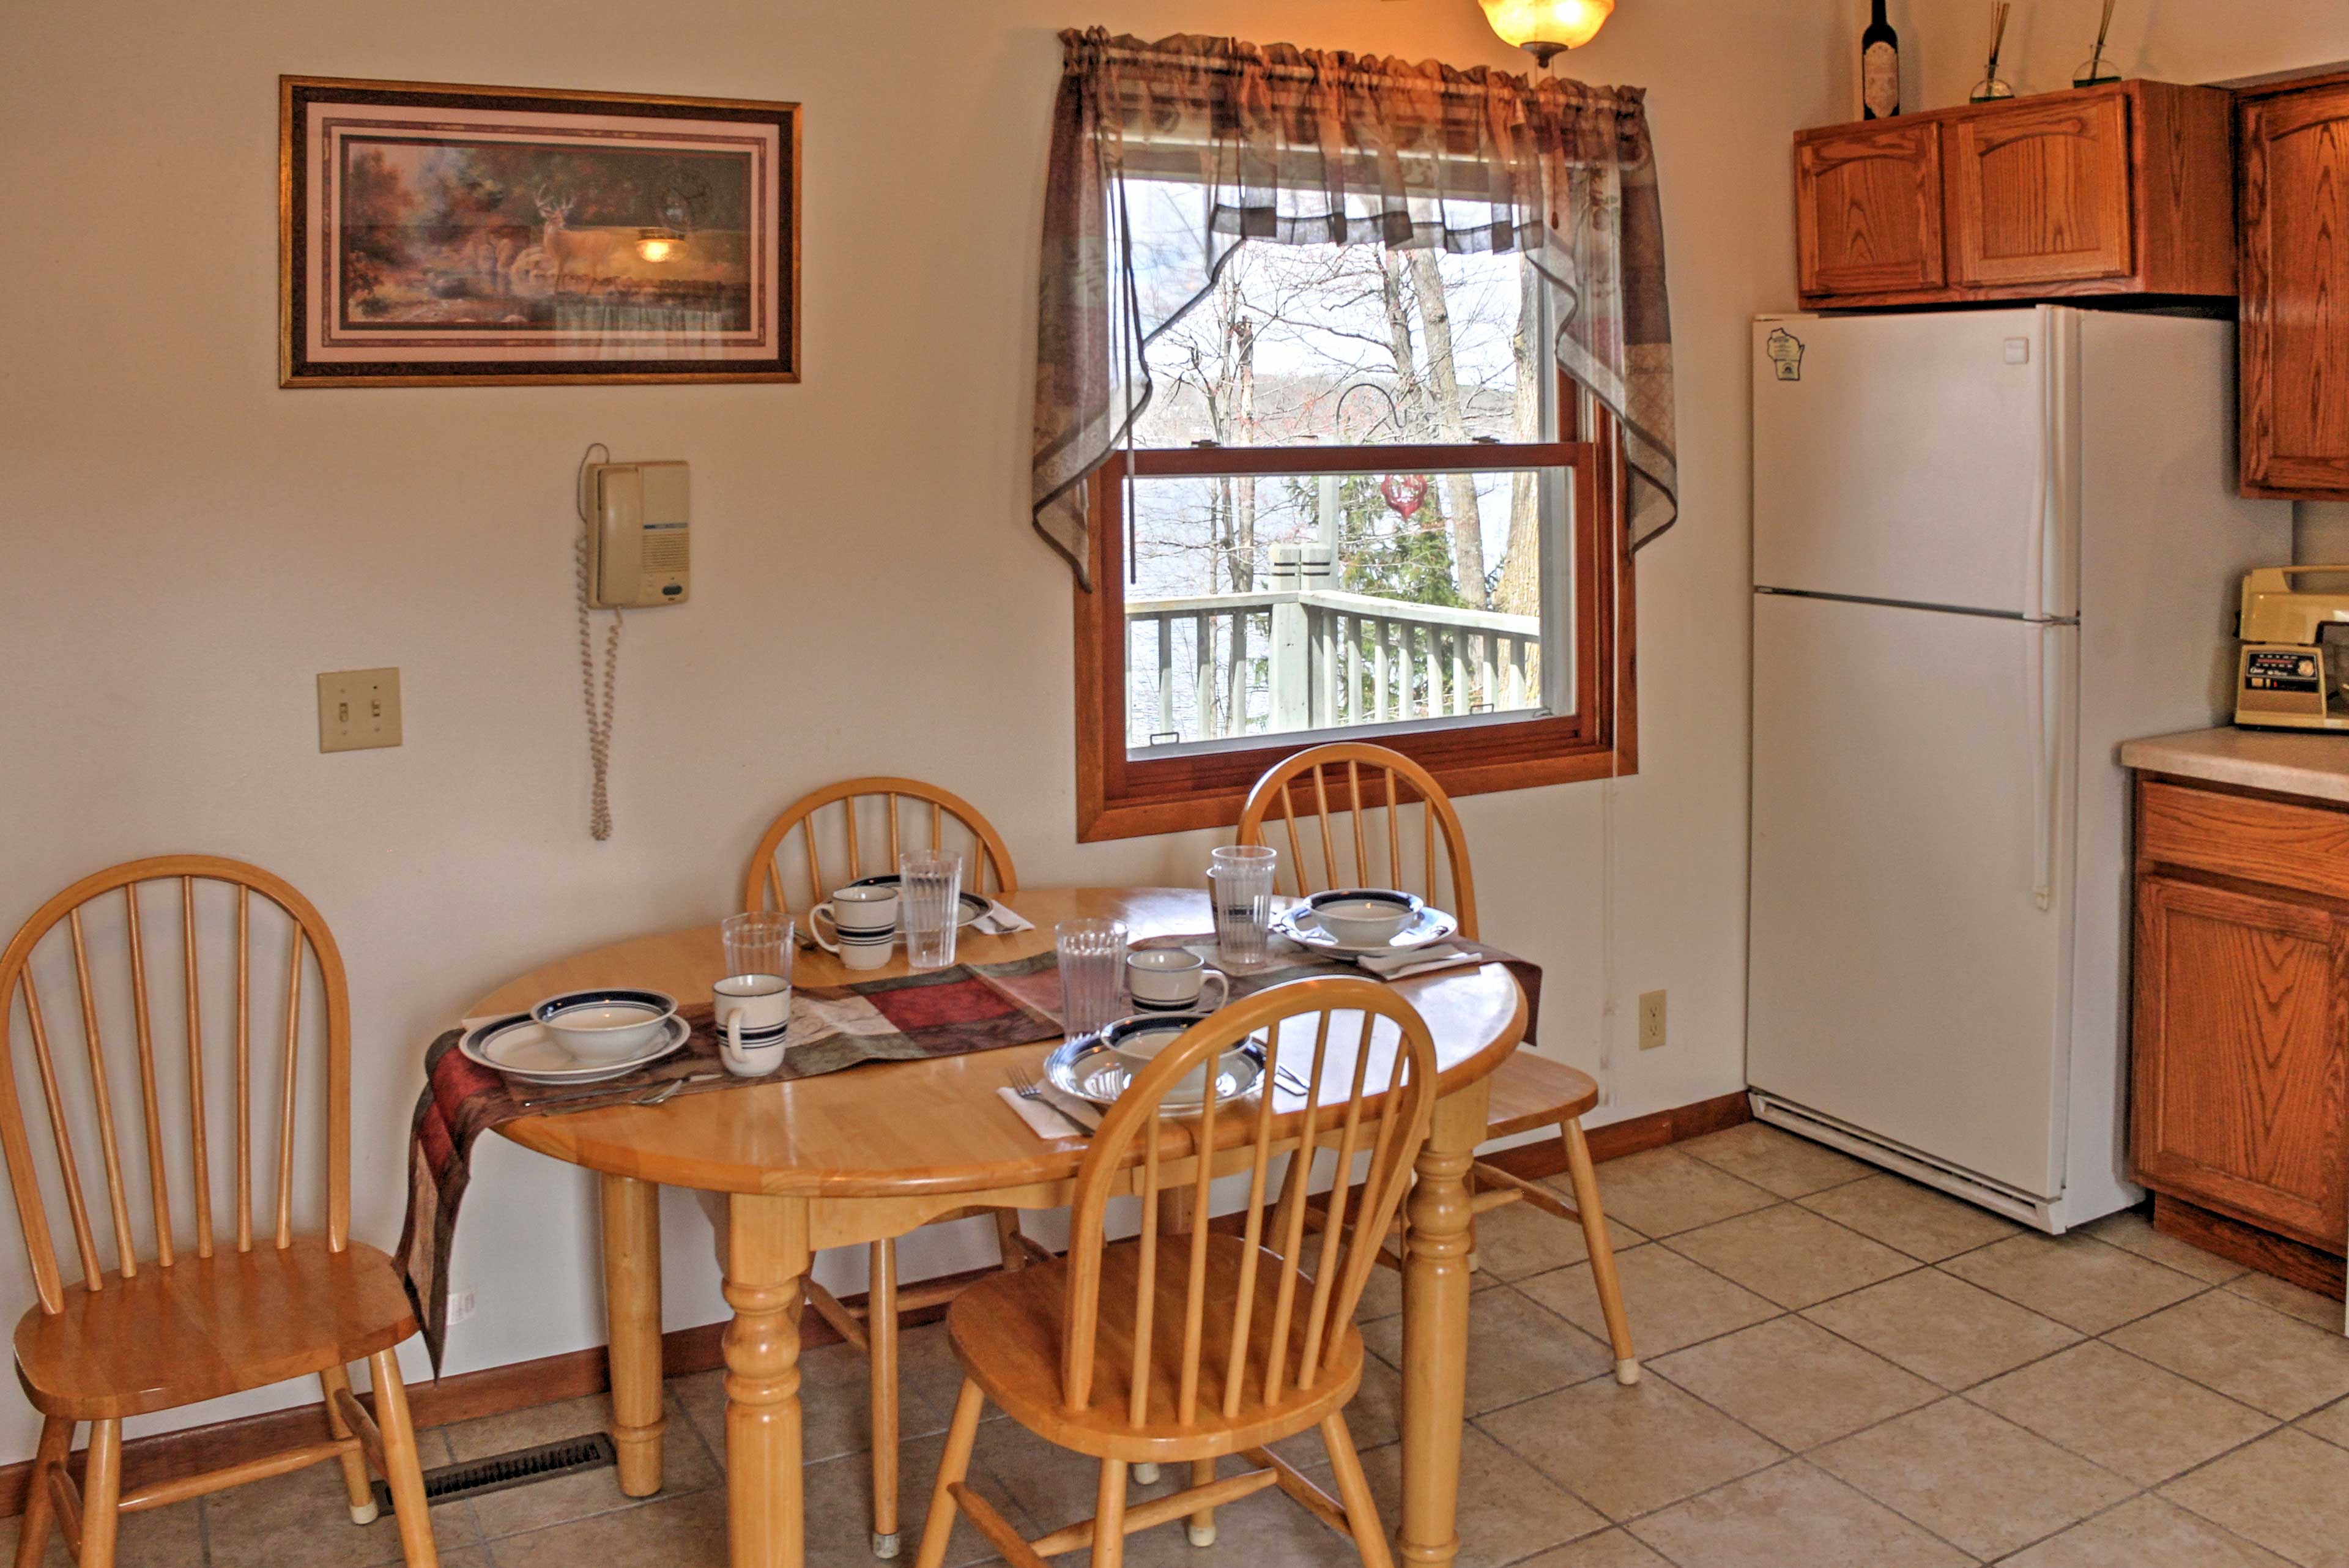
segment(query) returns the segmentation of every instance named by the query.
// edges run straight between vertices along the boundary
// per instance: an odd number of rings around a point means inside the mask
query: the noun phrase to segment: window
[[[1092,482],[1094,594],[1077,593],[1081,836],[1089,840],[1231,824],[1255,779],[1279,756],[1330,739],[1372,739],[1417,757],[1454,794],[1510,788],[1635,772],[1629,556],[1619,524],[1624,472],[1613,423],[1552,364],[1545,298],[1518,255],[1247,241],[1232,253],[1211,288],[1148,345],[1153,396],[1121,452]],[[1135,286],[1152,288],[1154,236],[1196,246],[1195,186],[1129,178]]]

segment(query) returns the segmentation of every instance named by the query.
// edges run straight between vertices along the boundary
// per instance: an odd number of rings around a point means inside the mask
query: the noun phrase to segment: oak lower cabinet
[[[2244,493],[2270,498],[2349,500],[2349,77],[2321,85],[2247,97],[2241,108],[2240,452]]]
[[[2223,89],[2134,81],[1802,132],[1795,138],[1798,284],[1806,307],[1843,307],[2121,295],[2221,299],[2236,293],[2232,100]]]
[[[2141,775],[2138,789],[2130,1155],[2132,1178],[2157,1194],[2157,1226],[2335,1295],[2349,1224],[2349,810]]]

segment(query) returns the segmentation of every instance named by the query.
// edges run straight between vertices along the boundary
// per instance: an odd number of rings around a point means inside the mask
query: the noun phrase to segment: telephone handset
[[[614,463],[600,441],[588,447],[589,457],[602,450],[606,462],[582,461],[575,498],[582,529],[575,546],[580,654],[593,774],[591,836],[600,842],[613,834],[607,780],[616,687],[616,662],[623,609],[684,603],[689,596],[689,468],[682,462]],[[591,615],[595,608],[615,612],[605,642],[600,685],[595,663]]]
[[[686,462],[671,461],[636,463],[590,463],[585,475],[594,525],[588,535],[593,585],[591,606],[596,608],[644,607],[685,602],[689,594],[689,468]]]

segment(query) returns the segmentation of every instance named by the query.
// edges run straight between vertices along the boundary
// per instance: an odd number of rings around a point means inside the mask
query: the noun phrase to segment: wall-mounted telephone
[[[690,556],[689,469],[686,462],[667,462],[587,463],[585,472],[585,507],[592,523],[588,535],[592,587],[590,604],[595,608],[644,607],[685,602],[689,596]]]
[[[684,603],[689,596],[689,468],[684,462],[610,462],[608,450],[598,441],[586,450],[591,460],[600,450],[605,462],[583,461],[577,476],[575,500],[582,529],[575,546],[580,653],[593,775],[590,835],[600,842],[614,832],[606,783],[616,689],[616,662],[623,609]],[[594,654],[591,610],[612,609],[599,683]]]

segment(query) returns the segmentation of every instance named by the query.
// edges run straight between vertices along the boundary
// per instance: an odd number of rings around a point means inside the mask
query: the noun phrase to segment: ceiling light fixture
[[[1497,35],[1507,43],[1524,48],[1546,67],[1558,53],[1586,45],[1600,30],[1614,8],[1614,0],[1479,0],[1488,22]]]

